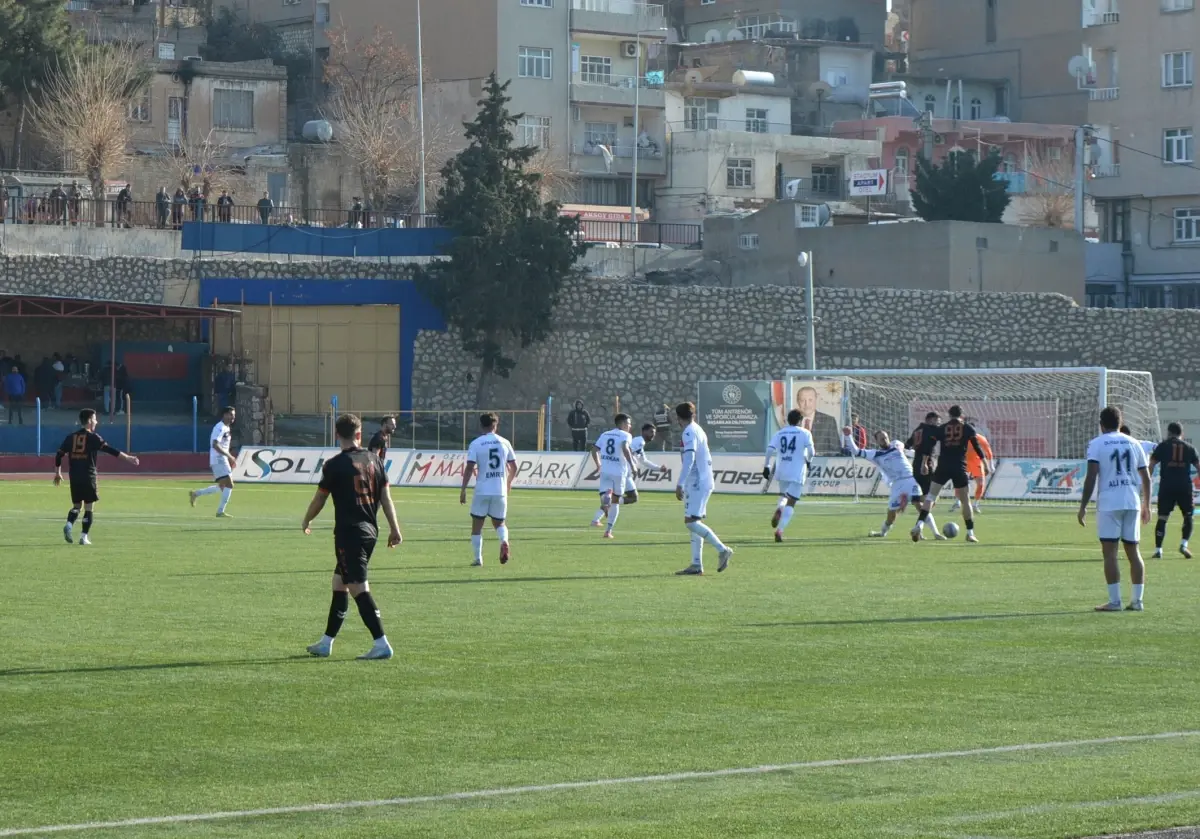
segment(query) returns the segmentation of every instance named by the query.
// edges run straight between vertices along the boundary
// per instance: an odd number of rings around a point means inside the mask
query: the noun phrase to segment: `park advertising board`
[[[945,401],[915,400],[909,404],[910,428],[915,428],[929,411],[937,411],[945,421],[951,404],[957,404],[962,408],[964,420],[986,437],[996,458],[1054,458],[1058,452],[1058,404],[1054,401],[964,401],[953,403]]]
[[[297,484],[316,484],[320,481],[322,469],[326,461],[340,453],[339,448],[270,447],[244,447],[240,450],[232,476],[235,482]],[[389,482],[394,484],[400,481],[411,453],[405,450],[390,451],[386,463]]]
[[[575,486],[583,469],[585,455],[577,453],[517,453],[517,474],[512,485],[518,489],[536,488],[569,489]],[[396,484],[405,487],[461,487],[468,454],[460,451],[413,451],[401,478]],[[473,486],[475,481],[473,476],[468,486]]]
[[[771,388],[767,381],[699,381],[697,388],[697,407],[700,424],[707,434],[712,452],[750,454],[763,451],[768,437],[768,419],[771,409]]]

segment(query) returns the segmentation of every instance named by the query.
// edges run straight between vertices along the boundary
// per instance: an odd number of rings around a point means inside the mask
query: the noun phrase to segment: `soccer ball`
[[[949,539],[955,538],[959,532],[959,528],[957,524],[953,522],[947,522],[943,528],[943,535]]]

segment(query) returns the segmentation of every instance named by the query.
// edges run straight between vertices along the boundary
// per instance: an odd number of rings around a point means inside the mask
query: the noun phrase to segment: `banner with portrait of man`
[[[800,410],[814,439],[814,444],[818,455],[837,455],[842,451],[841,429],[844,424],[844,382],[834,380],[805,380],[797,379],[790,382],[784,381],[772,381],[772,402],[775,413],[775,422],[780,426],[786,425],[786,414],[793,409]]]

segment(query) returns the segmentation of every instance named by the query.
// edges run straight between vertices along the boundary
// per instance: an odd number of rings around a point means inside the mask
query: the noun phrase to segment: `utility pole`
[[[1084,234],[1086,175],[1086,158],[1089,137],[1093,127],[1089,125],[1084,125],[1077,128],[1075,134],[1075,173],[1074,196],[1074,228],[1082,235]]]
[[[923,111],[919,119],[919,126],[922,137],[922,156],[928,161],[932,162],[934,154],[934,134],[932,122],[933,118],[933,113],[927,110]]]

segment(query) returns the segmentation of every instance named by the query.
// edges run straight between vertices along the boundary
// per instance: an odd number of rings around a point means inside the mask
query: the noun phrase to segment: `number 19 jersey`
[[[475,439],[468,448],[467,461],[477,465],[475,494],[479,496],[507,496],[508,487],[507,476],[507,464],[516,460],[514,451],[508,440],[494,433],[487,433]]]
[[[1098,464],[1099,470],[1097,496],[1097,511],[1141,510],[1141,504],[1139,468],[1147,466],[1146,454],[1139,442],[1128,436],[1117,432],[1103,433],[1091,441],[1087,451],[1087,460]]]

